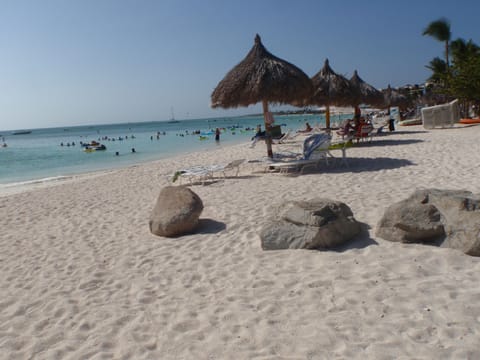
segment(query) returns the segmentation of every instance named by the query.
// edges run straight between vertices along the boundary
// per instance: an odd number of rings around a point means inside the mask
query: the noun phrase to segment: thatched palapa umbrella
[[[341,106],[346,106],[351,105],[351,96],[352,94],[349,80],[343,76],[334,72],[330,66],[328,59],[326,59],[323,68],[311,78],[313,86],[313,95],[311,101],[312,104],[319,105],[326,105],[326,128],[330,128],[330,105]]]
[[[352,92],[352,104],[355,108],[355,116],[358,116],[360,114],[359,107],[360,104],[366,104],[374,106],[383,106],[384,102],[384,98],[382,93],[374,87],[361,79],[358,74],[356,69],[350,81]]]
[[[220,107],[227,108],[242,106],[248,106],[262,101],[266,134],[267,152],[269,157],[273,157],[270,134],[270,125],[268,109],[268,102],[285,104],[304,105],[311,96],[312,90],[311,81],[305,73],[297,67],[269,53],[261,42],[260,36],[256,34],[254,46],[243,60],[227,73],[214,90],[211,96],[212,108]]]
[[[383,89],[382,92],[384,96],[384,101],[386,106],[389,108],[392,106],[400,106],[398,107],[406,106],[408,103],[408,98],[395,89],[392,89],[390,85],[388,85],[387,89]]]

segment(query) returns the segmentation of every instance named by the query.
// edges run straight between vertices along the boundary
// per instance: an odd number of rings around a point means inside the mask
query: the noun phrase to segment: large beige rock
[[[199,196],[188,188],[183,186],[167,186],[161,190],[155,206],[151,214],[149,224],[151,232],[156,235],[168,237],[174,237],[192,232],[198,224],[200,215],[203,210],[203,204]]]
[[[334,248],[343,244],[354,238],[361,230],[361,225],[354,219],[353,214],[349,207],[344,203],[327,199],[315,199],[308,201],[288,201],[280,205],[270,221],[262,228],[260,235],[262,249],[267,250],[290,249],[327,249]]]
[[[473,256],[480,256],[480,197],[464,190],[451,190],[427,189],[416,191],[408,198],[390,206],[385,212],[383,217],[378,224],[376,235],[386,240],[404,242],[433,242],[443,247],[453,248]]]
[[[422,202],[421,199],[413,200],[409,198],[396,203],[388,207],[384,215],[377,226],[376,236],[392,241],[406,243],[426,243],[438,241],[440,237],[444,237],[444,227],[441,219],[441,215],[437,208],[431,204]]]

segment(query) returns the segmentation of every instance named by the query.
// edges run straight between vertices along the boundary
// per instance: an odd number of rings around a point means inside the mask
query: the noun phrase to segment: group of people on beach
[[[258,140],[262,140],[266,138],[266,131],[262,129],[261,125],[260,124],[256,126],[255,135],[251,138],[252,142],[250,146],[250,147],[254,147],[256,143]],[[268,111],[266,115],[265,114],[266,122],[271,128],[275,122],[273,115],[269,112]],[[305,124],[305,129],[297,130],[297,133],[308,133],[313,131],[313,127],[307,122]],[[274,138],[278,139],[282,139],[286,134],[283,134],[280,132],[277,137]]]
[[[159,140],[161,135],[166,135],[166,133],[164,130],[163,132],[157,131],[156,134],[156,139]],[[150,139],[152,142],[154,138],[153,134],[151,137],[150,135]]]
[[[373,127],[370,121],[365,119],[364,117],[355,117],[352,119],[346,119],[337,132],[337,135],[344,137],[360,137],[362,132],[362,128],[368,125]]]
[[[373,130],[373,126],[372,122],[370,118],[366,118],[363,116],[354,116],[354,118],[345,120],[337,132],[338,135],[344,137],[354,137],[358,139],[364,135],[362,129],[369,127],[368,128],[370,131]],[[379,128],[380,132],[384,126],[388,126],[389,132],[395,131],[395,122],[393,118],[390,118],[388,122],[384,125]]]
[[[132,135],[130,137],[127,135],[124,137],[121,136],[117,137],[111,137],[105,136],[98,138],[98,142],[102,141],[122,141],[130,139],[135,139],[135,137],[136,136]],[[71,142],[65,142],[67,143],[61,142],[60,145],[61,147],[68,146],[66,147],[74,146],[77,144],[73,141]],[[80,145],[83,147],[84,147],[91,143],[90,142],[84,143],[86,142],[80,141]]]
[[[362,116],[360,112],[356,112],[353,117],[345,120],[340,126],[337,132],[337,135],[344,137],[359,139],[371,133],[374,129],[372,120],[370,116]],[[266,131],[262,130],[261,125],[258,125],[255,132],[255,135],[251,138],[252,142],[250,147],[253,147],[258,140],[262,140],[266,138]],[[378,132],[382,131],[384,127],[388,127],[389,131],[395,131],[395,120],[391,117],[384,125],[379,127]],[[314,131],[314,128],[307,122],[305,122],[305,128],[295,131],[298,133],[309,133]],[[273,115],[268,117],[271,124],[273,124]],[[330,132],[330,129],[326,130]]]

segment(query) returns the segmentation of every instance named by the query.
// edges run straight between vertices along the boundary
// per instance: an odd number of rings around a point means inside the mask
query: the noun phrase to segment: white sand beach
[[[185,166],[224,163],[237,158],[257,159],[267,154],[263,142],[252,149],[245,144],[140,165],[114,171],[77,176],[53,183],[6,190],[0,196],[0,359],[439,359],[480,359],[480,259],[451,249],[393,243],[375,237],[376,225],[389,205],[407,197],[417,188],[464,189],[480,194],[480,126],[459,127],[426,131],[422,126],[410,126],[374,139],[371,144],[349,148],[347,152],[349,167],[331,166],[303,175],[260,173],[254,165],[244,164],[238,177],[190,187],[204,202],[199,233],[171,239],[154,236],[149,232],[148,219],[160,190],[168,185],[172,173]],[[296,250],[262,251],[258,234],[276,205],[285,200],[315,198],[325,197],[346,202],[357,220],[370,226],[369,236],[360,238],[341,251],[318,251]]]

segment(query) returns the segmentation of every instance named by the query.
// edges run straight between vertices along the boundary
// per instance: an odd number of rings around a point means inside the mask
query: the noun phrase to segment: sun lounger
[[[318,167],[319,159],[297,159],[299,160],[294,160],[287,162],[273,162],[269,164],[268,169],[271,170],[279,170],[280,173],[285,173],[291,171],[303,173],[306,167],[313,166]]]
[[[351,139],[347,139],[339,142],[332,143],[329,148],[329,153],[334,159],[338,159],[338,158],[331,155],[330,151],[339,150],[341,151],[340,165],[344,165],[345,167],[349,167],[346,155],[346,151],[348,147],[352,146],[352,144]]]
[[[246,159],[238,159],[226,164],[219,164],[203,166],[196,166],[180,170],[176,172],[173,176],[173,183],[178,178],[181,183],[182,179],[188,179],[190,184],[199,183],[205,184],[205,182],[214,179],[216,173],[221,173],[223,176],[223,178],[227,178],[227,173],[234,172],[237,177],[239,173],[240,166]]]
[[[221,172],[225,178],[227,177],[227,173],[229,172],[233,172],[235,173],[235,177],[238,177],[241,163],[242,165],[245,161],[245,159],[237,159],[223,166],[217,166],[217,168],[212,170],[213,173],[217,172]]]
[[[286,143],[295,141],[295,137],[296,138],[298,134],[293,132],[291,129],[288,129],[283,135],[277,142],[279,144],[286,144]]]
[[[290,161],[278,161],[272,160],[266,164],[266,170],[278,170],[282,173],[291,170],[298,171],[302,173],[306,168],[314,166],[314,167],[318,167],[321,161],[324,160],[328,163],[328,156],[331,156],[328,149],[330,142],[330,136],[324,133],[322,134],[313,134],[306,138],[303,144],[303,151],[301,154],[297,154],[298,158]]]

